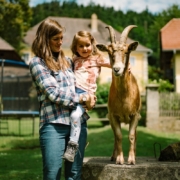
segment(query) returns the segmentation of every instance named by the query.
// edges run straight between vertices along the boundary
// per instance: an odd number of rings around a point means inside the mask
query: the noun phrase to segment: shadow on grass
[[[37,179],[38,180],[42,179],[42,171],[41,173],[42,163],[40,151],[39,149],[35,149],[33,150],[11,150],[1,151],[0,154],[0,179],[5,180],[13,179],[14,180],[33,180]]]
[[[0,179],[3,180],[11,180],[9,179],[16,180],[41,180],[43,179],[42,174],[42,160],[41,153],[39,148],[33,148],[35,149],[30,148],[32,149],[23,149],[25,150],[20,149],[16,149],[10,150],[0,151]],[[64,180],[64,166],[62,169],[62,178],[60,179]]]
[[[41,155],[39,146],[39,142],[38,138],[27,139],[25,136],[23,139],[19,140],[13,139],[15,140],[10,141],[12,149],[7,150],[5,149],[0,151],[0,179],[5,180],[13,179],[14,180],[34,180],[34,179],[38,180],[42,179],[42,168]],[[153,157],[155,156],[154,149],[154,143],[160,143],[162,148],[162,149],[175,142],[179,142],[179,135],[170,134],[166,133],[161,133],[150,130],[143,127],[138,127],[137,132],[137,156],[146,156]],[[110,125],[102,127],[102,124],[101,127],[97,128],[90,127],[88,133],[88,140],[89,144],[85,151],[85,157],[95,156],[99,156],[104,157],[102,156],[110,157],[112,153],[113,149],[114,139],[112,130]],[[127,128],[122,128],[123,140],[123,146],[124,156],[128,156],[129,145],[128,136],[128,132]],[[156,152],[157,156],[159,156],[159,152]]]
[[[88,136],[87,140],[89,144],[86,150],[86,156],[110,156],[113,150],[114,138],[113,132],[110,126],[111,125],[104,126],[100,124],[94,126],[88,125]],[[160,144],[162,149],[172,143],[180,141],[179,140],[179,135],[173,135],[166,133],[161,133],[147,129],[144,127],[138,127],[137,132],[137,146],[136,144],[137,150],[137,156],[154,156],[154,143],[158,143]],[[9,142],[11,145],[10,147],[13,149],[34,149],[39,148],[39,141],[38,137],[36,138],[32,138],[28,137],[28,139],[27,140],[25,136],[24,138],[20,139],[15,138]],[[129,147],[128,134],[128,129],[126,128],[122,128],[123,142],[123,149],[126,156],[128,151]]]
[[[88,129],[90,129],[103,128],[105,126],[103,122],[101,121],[90,120],[92,119],[88,120],[87,123]],[[106,121],[106,125],[109,125],[109,121]]]

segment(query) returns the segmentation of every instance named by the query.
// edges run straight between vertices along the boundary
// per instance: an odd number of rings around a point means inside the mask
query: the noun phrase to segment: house
[[[66,31],[64,35],[63,41],[63,45],[62,47],[66,55],[71,57],[72,55],[70,50],[70,46],[74,35],[75,35],[75,33],[81,30],[85,30],[91,32],[93,36],[94,36],[98,43],[103,43],[105,44],[109,42],[109,33],[107,29],[105,27],[108,25],[103,22],[97,18],[96,14],[92,14],[91,19],[76,18],[62,17],[47,17],[54,19],[60,23],[61,25],[65,27]],[[140,44],[139,43],[137,50],[133,52],[132,53],[130,58],[131,68],[132,71],[137,78],[140,89],[140,90],[143,94],[145,91],[145,85],[147,84],[148,78],[148,57],[152,52],[152,50],[147,48]],[[24,41],[26,45],[27,43],[27,48],[23,51],[25,59],[27,63],[31,59],[33,55],[30,49],[32,45],[32,43],[35,37],[35,34],[40,23],[39,23],[33,27],[29,30],[24,38]],[[111,81],[111,69],[107,68],[102,68],[102,69],[100,77],[100,83],[106,83]],[[116,31],[115,32],[118,38],[119,36],[120,38],[120,32]],[[128,38],[127,42],[131,42],[134,41],[129,38]],[[107,54],[104,55],[107,56]]]
[[[19,61],[23,61],[20,56],[11,45],[2,38],[0,36],[0,59],[11,59]]]
[[[13,77],[18,76],[25,76],[29,74],[29,70],[28,67],[24,62],[21,57],[15,50],[11,45],[2,38],[0,36],[0,62],[1,72],[0,77],[2,73],[2,62],[3,64],[3,75],[4,77],[9,76]]]
[[[176,92],[180,93],[180,18],[172,18],[160,31],[160,62],[161,68],[164,72],[164,78],[168,80],[173,84],[175,85],[175,92]]]
[[[6,76],[14,76],[21,75],[19,76],[27,75],[29,72],[28,68],[24,66],[23,65],[24,61],[21,58],[21,57],[15,50],[11,45],[2,38],[0,36],[0,67],[2,64],[3,60],[5,60],[4,64],[3,75]],[[19,70],[20,68],[21,70],[21,71]]]

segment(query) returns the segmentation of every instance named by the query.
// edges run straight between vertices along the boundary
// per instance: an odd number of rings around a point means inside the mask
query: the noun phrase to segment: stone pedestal
[[[180,162],[169,162],[159,161],[154,158],[148,157],[136,157],[136,165],[126,165],[128,164],[120,165],[116,165],[115,162],[110,161],[110,157],[90,157],[84,159],[84,162],[82,174],[82,180],[180,180]],[[127,158],[124,159],[127,161]]]

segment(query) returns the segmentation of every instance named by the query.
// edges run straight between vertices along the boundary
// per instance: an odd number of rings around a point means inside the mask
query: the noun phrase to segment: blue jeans
[[[43,180],[60,180],[62,167],[63,159],[63,155],[66,147],[69,140],[70,132],[70,127],[69,125],[57,124],[48,123],[48,124],[43,125],[40,130],[40,143],[42,155],[43,163]],[[87,124],[88,123],[84,122],[81,125],[81,131],[79,139],[79,149],[77,152],[73,163],[71,162],[65,161],[65,179],[68,180],[80,180],[81,178],[81,172],[83,161],[85,148],[86,144],[87,134]]]

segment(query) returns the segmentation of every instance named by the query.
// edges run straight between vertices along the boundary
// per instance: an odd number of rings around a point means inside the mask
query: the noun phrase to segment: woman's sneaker
[[[70,161],[70,162],[74,162],[74,158],[79,146],[77,143],[70,141],[69,140],[68,145],[63,157],[64,159]]]

